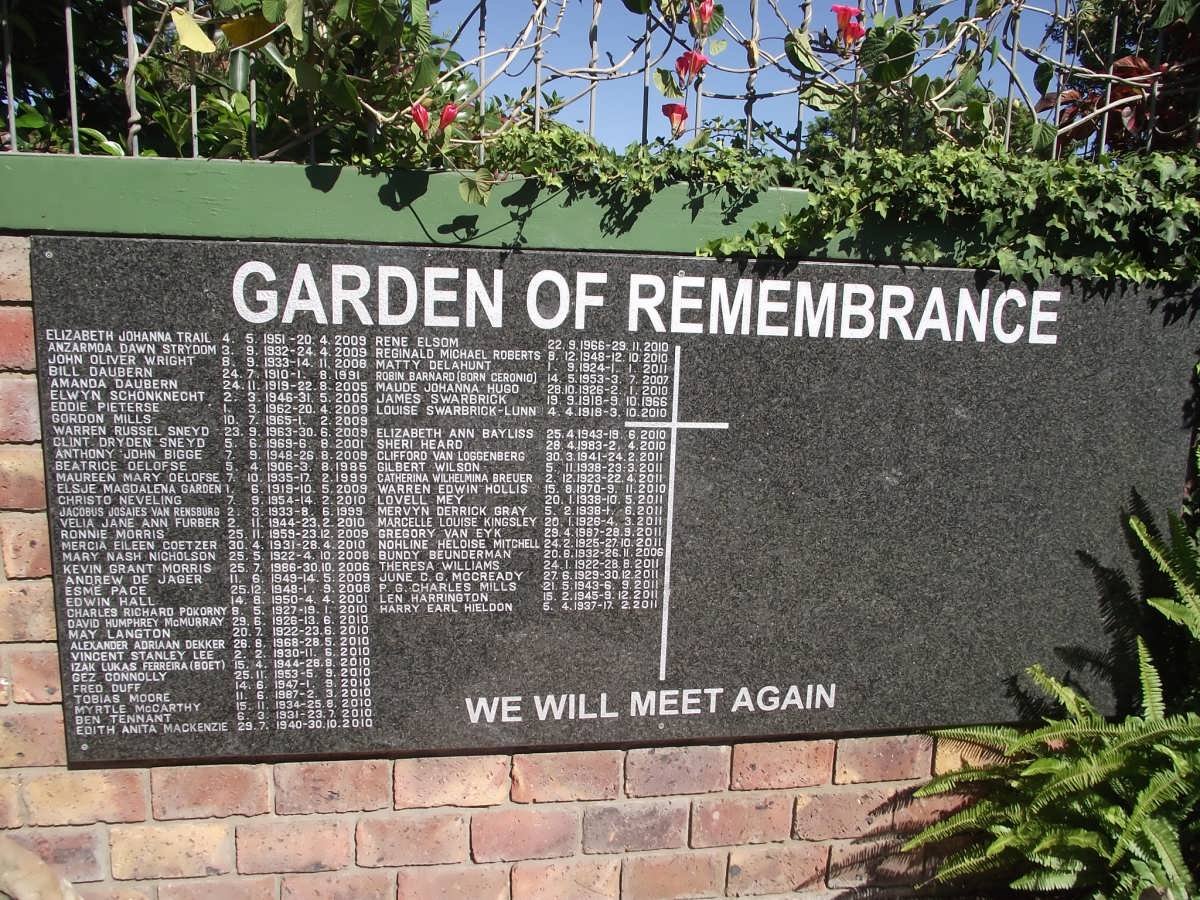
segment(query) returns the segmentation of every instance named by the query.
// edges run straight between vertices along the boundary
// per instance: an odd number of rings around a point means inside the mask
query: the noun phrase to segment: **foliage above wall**
[[[819,256],[833,243],[849,258],[916,264],[945,264],[993,269],[1010,276],[1040,280],[1052,275],[1139,283],[1195,284],[1200,276],[1200,155],[1149,154],[1128,157],[1118,166],[1071,159],[1052,161],[1005,153],[997,148],[976,150],[941,146],[923,154],[907,155],[895,150],[844,151],[824,158],[805,157],[793,162],[700,138],[683,149],[660,143],[618,154],[565,127],[537,133],[514,131],[491,148],[490,168],[471,176],[481,200],[496,178],[517,174],[536,177],[548,186],[597,195],[616,207],[634,208],[655,191],[682,182],[734,209],[769,186],[794,187],[810,191],[811,205],[776,222],[761,222],[744,233],[714,242],[703,250],[714,255]]]

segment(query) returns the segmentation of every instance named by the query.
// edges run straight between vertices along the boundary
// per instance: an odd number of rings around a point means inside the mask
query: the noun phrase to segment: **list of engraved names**
[[[372,637],[379,623],[462,616],[493,617],[503,624],[544,616],[640,616],[655,630],[669,582],[671,421],[678,358],[666,341],[545,338],[518,346],[456,337],[248,330],[221,332],[43,329],[48,416],[46,434],[62,568],[64,670],[71,682],[76,736],[372,728],[377,712],[372,683]]]

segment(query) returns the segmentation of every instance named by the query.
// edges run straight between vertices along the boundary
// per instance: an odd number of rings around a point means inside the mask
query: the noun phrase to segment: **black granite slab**
[[[73,763],[403,753],[805,735],[1015,719],[1005,681],[1035,661],[1062,675],[1060,647],[1106,647],[1091,573],[1077,554],[1123,563],[1120,513],[1135,488],[1158,510],[1175,507],[1186,467],[1195,328],[1167,297],[1089,296],[1051,284],[1039,294],[968,271],[827,264],[745,265],[688,258],[391,247],[45,237],[33,239],[33,290],[69,755]],[[645,310],[629,326],[632,277],[663,288],[661,334]],[[714,278],[747,291],[749,318],[711,313]],[[389,313],[402,319],[410,274],[416,311],[407,324],[380,324],[378,283],[386,275]],[[558,286],[597,298],[557,313]],[[236,274],[249,260],[264,263],[244,278],[243,315],[235,309]],[[342,324],[334,323],[333,265],[342,269]],[[987,314],[959,321],[961,291],[975,312],[987,290]],[[881,333],[883,294],[896,313]]]

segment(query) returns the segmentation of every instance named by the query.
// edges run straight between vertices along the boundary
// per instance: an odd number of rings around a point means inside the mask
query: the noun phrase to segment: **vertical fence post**
[[[1108,58],[1107,73],[1109,77],[1105,89],[1104,104],[1105,108],[1111,103],[1112,95],[1112,80],[1119,29],[1119,16],[1115,14],[1113,16]],[[1101,125],[1096,152],[1097,160],[1104,153],[1104,149],[1107,143],[1108,131],[1108,125],[1110,113],[1106,111],[1101,118]]]
[[[641,143],[644,145],[648,143],[648,116],[650,89],[650,75],[649,71],[651,58],[650,38],[651,34],[651,14],[649,9],[646,14],[643,38],[643,84]]]
[[[9,16],[9,0],[0,0],[0,32],[2,30],[4,73],[7,103],[7,115],[10,151],[18,151],[18,138],[16,128],[16,116],[12,62],[11,34]]]
[[[1009,73],[1006,102],[1005,128],[1003,145],[1006,152],[1010,147],[1014,107],[1014,80],[1018,77],[1016,73],[1016,61],[1017,51],[1020,40],[1020,4],[1014,7],[1009,20],[1012,28]]]
[[[486,129],[484,119],[486,108],[486,93],[484,86],[486,79],[485,57],[487,48],[487,0],[479,0],[478,50],[478,79],[480,88],[478,102],[478,112],[480,123],[480,142],[477,153],[478,163],[482,166],[485,158],[484,133]]]
[[[197,86],[194,77],[189,80],[189,115],[192,151],[192,158],[199,158],[198,110]],[[188,13],[194,13],[194,0],[188,0]]]
[[[249,52],[249,80],[248,84],[249,98],[249,116],[248,137],[249,151],[251,159],[257,159],[257,91],[256,78],[254,74],[254,67],[256,59],[256,52]]]
[[[539,7],[536,13],[537,17],[537,25],[535,33],[535,44],[534,57],[535,73],[534,96],[535,107],[534,112],[534,132],[540,131],[542,115],[542,68],[544,56],[544,48],[543,44],[546,6],[544,1]]]
[[[1053,125],[1056,132],[1054,142],[1051,149],[1051,158],[1056,160],[1059,156],[1059,143],[1057,132],[1059,126],[1061,111],[1061,99],[1064,83],[1063,73],[1067,39],[1067,20],[1065,16],[1060,17],[1058,11],[1058,0],[1055,2],[1055,19],[1062,22],[1062,30],[1060,38],[1060,44],[1056,74],[1056,86],[1055,101],[1053,109]],[[1067,0],[1064,8],[1069,13],[1071,0]]]
[[[759,0],[751,0],[749,5],[751,21],[751,26],[747,49],[748,72],[746,84],[746,98],[744,107],[745,121],[745,132],[746,147],[750,148],[754,118],[754,108],[756,96],[756,82],[758,71],[760,26],[759,17]]]
[[[588,111],[588,134],[594,137],[595,129],[597,82],[596,77],[596,69],[599,58],[598,35],[598,28],[602,7],[603,0],[593,0],[593,12],[589,35],[590,43],[590,69],[591,83],[589,88]]]
[[[125,94],[128,110],[128,129],[127,133],[128,155],[136,158],[139,154],[138,134],[141,128],[140,124],[141,116],[137,108],[136,81],[136,69],[140,56],[136,41],[132,0],[122,0],[122,13],[126,35],[126,59]]]
[[[80,154],[78,115],[78,104],[76,84],[76,72],[73,31],[73,14],[71,0],[64,0],[64,21],[67,55],[67,74],[69,93],[69,109],[72,140],[72,152],[76,155]]]

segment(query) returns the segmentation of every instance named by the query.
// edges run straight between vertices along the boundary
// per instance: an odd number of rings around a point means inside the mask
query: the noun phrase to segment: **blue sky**
[[[599,85],[596,121],[597,138],[619,149],[640,138],[643,89],[640,76],[635,76]],[[569,0],[560,33],[548,40],[546,64],[577,68],[588,63],[592,3],[588,0]],[[618,58],[628,52],[632,39],[641,35],[643,18],[628,11],[619,0],[606,0],[600,22],[599,37],[602,64],[608,51]],[[488,49],[508,45],[528,19],[533,3],[521,0],[491,1],[488,10]],[[436,31],[448,35],[475,5],[471,0],[442,0],[433,7]],[[791,129],[795,125],[797,108],[795,96],[759,101],[755,115]],[[651,84],[649,104],[649,137],[668,136],[669,127],[660,107],[668,101]],[[774,54],[782,51],[783,30],[765,1],[761,13],[764,44]],[[744,89],[745,75],[731,75],[710,70],[704,86],[734,94]],[[702,117],[718,115],[733,119],[742,117],[742,102],[703,100]],[[587,129],[588,101],[581,99],[557,117],[576,128]],[[502,79],[493,84],[490,94],[516,94],[522,85],[532,83],[532,65],[518,78]],[[713,59],[716,64],[745,67],[745,50],[731,42],[728,48]],[[760,76],[757,89],[760,93],[788,86],[792,81],[770,71]],[[477,25],[471,22],[457,47],[466,56],[475,56],[478,38]],[[734,1],[725,5],[738,24],[748,27],[749,19],[745,4]],[[586,82],[574,80],[553,84],[562,96],[571,96],[585,88]],[[814,25],[833,27],[833,16],[824,5],[814,12]],[[670,70],[680,51],[674,48],[659,65]],[[792,3],[780,5],[798,23],[801,15]],[[665,41],[660,32],[654,43],[655,57],[660,53]],[[688,39],[686,25],[681,25],[677,32],[681,39]],[[641,53],[627,68],[640,69]],[[518,64],[509,68],[518,70],[524,67]]]
[[[640,75],[599,85],[595,134],[602,142],[620,149],[640,138],[643,89]],[[586,64],[589,57],[588,31],[592,12],[592,0],[568,0],[560,32],[546,43],[546,65],[575,68]],[[599,32],[602,64],[607,52],[619,58],[629,51],[633,39],[641,34],[643,18],[628,11],[620,0],[604,0]],[[530,0],[492,0],[488,5],[488,50],[509,45],[527,21],[534,5]],[[795,95],[758,101],[755,115],[789,131],[795,128],[798,106]],[[436,30],[443,35],[451,34],[476,5],[472,0],[441,0],[432,6]],[[528,52],[509,69],[520,74],[498,79],[488,93],[514,95],[533,80],[533,66]],[[784,31],[768,0],[761,0],[762,45],[773,54],[781,53]],[[745,75],[709,70],[704,89],[734,94],[745,90]],[[660,109],[667,100],[651,84],[649,100],[649,137],[667,136],[670,128]],[[704,99],[702,118],[718,115],[732,119],[742,119],[742,102]],[[835,19],[829,8],[832,0],[814,0],[812,31],[836,31]],[[759,95],[795,85],[791,78],[772,69],[760,74],[757,86]],[[745,51],[724,34],[716,36],[730,41],[727,50],[714,58],[714,64],[737,68],[745,66]],[[582,130],[588,125],[588,100],[582,99],[558,115],[559,119]],[[724,4],[732,22],[748,32],[749,20],[748,3],[729,0]],[[472,20],[456,47],[468,58],[477,55],[478,25]],[[1036,43],[1047,19],[1030,14],[1022,23],[1023,41]],[[779,7],[795,26],[801,23],[801,10],[795,0],[780,0]],[[584,81],[559,81],[551,85],[563,96],[573,96],[587,85]],[[1032,64],[1018,59],[1018,68],[1031,91]],[[659,65],[671,69],[680,49],[673,48]],[[654,40],[655,55],[661,52],[665,40],[660,31]],[[946,16],[954,17],[962,8],[956,4],[945,9]],[[802,112],[806,125],[819,115],[811,110]],[[685,24],[676,31],[681,39],[689,40]],[[640,69],[640,54],[626,69]],[[551,19],[556,14],[558,2],[549,3]],[[1003,81],[1003,69],[992,73]],[[489,71],[499,63],[489,60]]]

